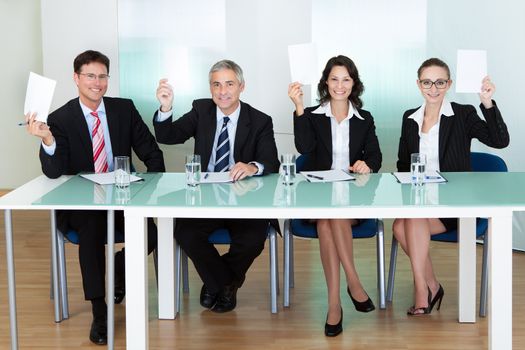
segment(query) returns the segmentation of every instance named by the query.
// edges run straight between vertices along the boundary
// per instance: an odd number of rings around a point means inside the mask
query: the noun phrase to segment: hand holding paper
[[[457,50],[457,64],[456,93],[481,93],[481,86],[480,84],[487,75],[487,52],[484,50]]]
[[[42,122],[46,123],[54,91],[57,82],[55,81],[32,72],[30,72],[26,93],[26,97],[24,107],[24,114],[32,113],[36,113],[36,120]]]

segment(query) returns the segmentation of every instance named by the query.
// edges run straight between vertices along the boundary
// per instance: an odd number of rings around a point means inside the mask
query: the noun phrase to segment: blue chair
[[[284,234],[283,239],[284,243],[284,307],[290,307],[290,296],[289,289],[294,287],[294,273],[293,250],[293,236],[308,238],[318,238],[316,225],[301,219],[286,219],[284,225]],[[383,223],[381,219],[365,219],[358,225],[352,227],[353,238],[368,238],[376,236],[377,258],[377,274],[379,294],[379,306],[382,310],[386,308],[385,293],[385,270],[384,247],[384,234]],[[304,167],[306,160],[306,155],[300,155],[296,161],[296,165],[297,171],[301,171]]]
[[[270,305],[271,313],[277,313],[278,275],[277,250],[277,233],[275,229],[272,225],[268,225],[268,236],[270,247],[269,253],[270,263]],[[176,277],[176,298],[177,312],[181,309],[180,284],[180,277],[182,274],[182,287],[184,293],[189,293],[188,270],[188,258],[181,248],[175,240],[176,257],[176,265],[175,269]],[[231,238],[228,230],[224,228],[213,231],[208,240],[212,244],[231,244]]]
[[[480,302],[479,313],[480,317],[485,317],[487,310],[488,273],[487,265],[488,255],[488,235],[486,235],[488,227],[488,220],[484,218],[477,218],[476,223],[476,237],[483,240],[483,251],[480,294]],[[503,159],[495,155],[478,152],[471,152],[471,165],[472,171],[479,172],[508,172],[507,166]],[[393,293],[395,274],[398,246],[398,241],[392,236],[392,241],[387,292],[387,301],[390,302],[393,300]],[[451,230],[446,232],[432,236],[431,240],[435,241],[450,242],[458,242],[457,230]]]
[[[78,232],[69,228],[65,234],[54,225],[56,227],[54,240],[55,239],[57,243],[57,256],[55,257],[57,264],[58,276],[53,275],[53,269],[51,269],[51,298],[53,298],[53,289],[56,284],[58,286],[59,294],[59,300],[54,299],[55,307],[55,322],[60,322],[65,319],[69,318],[68,290],[67,283],[67,277],[65,255],[65,243],[69,242],[76,245],[79,245],[79,237]],[[124,243],[125,239],[122,232],[115,230],[115,234],[114,239],[115,243]],[[155,249],[153,253],[156,277],[157,277],[157,250]],[[56,222],[55,211],[53,210],[51,215],[53,216],[52,220]],[[58,310],[61,309],[61,314]]]

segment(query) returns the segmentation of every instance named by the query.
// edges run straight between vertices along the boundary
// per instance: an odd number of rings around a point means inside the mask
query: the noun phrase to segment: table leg
[[[125,253],[126,275],[126,339],[127,349],[139,349],[144,350],[149,348],[148,335],[148,285],[147,254],[147,227],[146,218],[136,215],[130,215],[125,209],[125,225],[126,237],[125,241],[126,245]]]
[[[176,290],[174,277],[175,273],[174,269],[175,263],[174,247],[173,228],[174,227],[172,218],[158,218],[157,225],[158,223],[158,297],[159,319],[175,319],[177,310],[175,306],[176,298],[176,292],[180,292],[180,290]]]
[[[107,325],[108,349],[114,349],[114,244],[114,232],[115,228],[114,211],[109,209],[107,212],[107,271],[107,279]]]
[[[459,292],[458,300],[459,304],[458,315],[459,322],[464,323],[476,323],[476,241],[476,218],[459,218],[458,237],[459,261],[458,266],[459,270],[458,283]]]
[[[508,215],[495,217],[489,220],[489,226],[488,230],[489,238],[488,263],[489,273],[489,306],[488,310],[489,324],[489,331],[488,335],[489,345],[489,349],[512,349],[512,309],[513,305],[512,300],[512,212]]]
[[[5,227],[6,245],[7,268],[8,276],[9,311],[10,317],[10,327],[11,345],[11,349],[18,349],[17,326],[16,296],[15,283],[14,259],[13,246],[12,223],[12,214],[10,209],[6,209],[4,212]]]

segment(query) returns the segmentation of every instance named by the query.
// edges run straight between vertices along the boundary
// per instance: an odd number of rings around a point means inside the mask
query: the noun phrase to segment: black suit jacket
[[[78,98],[74,98],[48,116],[48,123],[56,142],[56,149],[53,156],[49,156],[41,147],[39,152],[43,173],[51,178],[56,178],[62,175],[73,175],[83,172],[94,172],[93,151],[92,144],[87,123],[83,114]],[[127,99],[104,97],[104,102],[111,142],[113,156],[131,156],[132,149],[145,164],[149,172],[161,172],[165,171],[163,156],[153,136],[139,114],[131,100]]]
[[[493,100],[494,108],[487,109],[480,103],[480,108],[484,117],[485,121],[478,116],[475,109],[472,105],[463,105],[452,102],[453,116],[440,116],[439,139],[439,163],[441,171],[471,171],[470,153],[471,141],[474,137],[488,146],[496,148],[503,148],[508,145],[510,139],[507,127],[497,106]],[[398,160],[397,165],[398,171],[410,171],[410,154],[419,152],[420,139],[417,121],[407,118],[419,108],[415,108],[404,112],[398,152]]]
[[[332,144],[331,123],[330,118],[323,114],[319,114],[311,113],[320,106],[315,106],[306,108],[303,116],[294,116],[294,129],[295,145],[299,153],[308,155],[304,170],[330,170],[332,163]],[[365,161],[369,168],[374,172],[378,172],[381,166],[382,160],[382,156],[375,130],[374,120],[371,114],[367,110],[358,109],[359,114],[365,119],[363,121],[355,116],[350,119],[349,155],[350,157],[349,162],[351,166],[358,160]]]
[[[216,104],[210,99],[201,99],[193,101],[191,111],[174,121],[171,117],[162,122],[156,122],[157,111],[154,116],[154,129],[158,142],[166,144],[179,144],[183,143],[192,137],[195,139],[194,153],[200,155],[202,169],[207,169],[213,146],[217,126],[216,119]],[[279,164],[271,117],[255,109],[248,104],[242,102],[236,131],[233,155],[235,162],[242,162],[247,163],[254,161],[264,165],[264,174],[278,172]]]

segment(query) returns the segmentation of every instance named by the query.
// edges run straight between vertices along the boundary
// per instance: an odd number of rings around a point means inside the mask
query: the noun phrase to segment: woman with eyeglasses
[[[445,96],[452,84],[449,68],[446,63],[437,58],[430,58],[422,63],[417,73],[418,77],[417,84],[424,99],[423,105],[405,112],[403,117],[397,164],[398,171],[405,172],[410,171],[410,158],[412,153],[421,153],[426,155],[427,160],[426,171],[443,171],[447,172],[471,170],[470,157],[471,140],[475,138],[490,147],[503,148],[509,144],[509,135],[506,125],[496,104],[492,97],[495,91],[495,86],[487,75],[481,82],[480,107],[484,120],[480,118],[473,105],[464,105],[447,101]],[[430,236],[457,228],[457,218],[418,218],[416,219],[396,219],[393,224],[393,234],[410,259],[414,280],[414,305],[407,310],[407,315],[418,315],[429,314],[436,304],[439,311],[444,291],[434,272],[429,252]]]
[[[302,85],[297,82],[290,84],[288,94],[295,106],[294,121],[294,130],[295,144],[298,151],[307,156],[304,170],[321,170],[340,169],[360,174],[366,174],[378,171],[383,160],[375,130],[373,117],[368,111],[361,109],[362,103],[360,96],[364,90],[357,68],[350,58],[340,55],[328,60],[318,84],[319,105],[304,108]],[[347,291],[357,311],[364,312],[374,311],[375,307],[362,285],[355,269],[353,258],[353,246],[352,225],[357,224],[357,220],[345,219],[318,219],[316,225],[319,240],[321,260],[326,280],[328,292],[328,311],[325,327],[325,336],[336,336],[342,332],[343,311],[340,296],[340,270],[341,264],[346,275]]]

